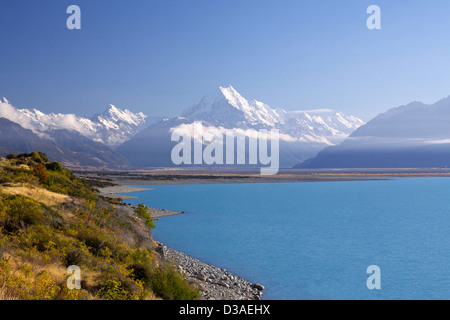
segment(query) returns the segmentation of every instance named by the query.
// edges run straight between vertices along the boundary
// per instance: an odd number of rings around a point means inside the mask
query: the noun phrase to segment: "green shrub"
[[[79,248],[72,248],[68,250],[64,256],[63,260],[64,266],[68,267],[72,265],[79,265],[83,263],[84,261],[84,252]]]
[[[48,158],[47,158],[46,154],[39,152],[34,152],[30,154],[23,154],[23,155],[25,158],[29,156],[31,159],[32,160],[38,163],[44,163],[49,162]]]
[[[144,249],[136,249],[132,251],[131,258],[134,264],[142,264],[148,266],[153,262],[152,251],[152,249],[148,248]]]
[[[92,189],[66,169],[64,169],[61,172],[48,170],[46,173],[47,175],[47,179],[43,186],[47,189],[54,192],[64,194],[75,197],[77,197],[92,201],[97,201],[98,197],[92,190]]]
[[[108,300],[138,300],[139,298],[138,296],[132,293],[125,289],[123,284],[119,281],[110,279],[100,285],[98,291],[97,289],[96,295],[103,299]]]
[[[174,265],[167,263],[159,268],[155,268],[151,274],[150,287],[153,292],[158,296],[164,299],[171,300],[198,300],[200,296],[198,289],[187,283],[186,279],[178,272]]]
[[[150,229],[154,229],[156,227],[154,223],[155,220],[154,219],[149,211],[149,207],[141,203],[135,208],[135,212],[141,217],[144,218],[145,223]]]
[[[0,215],[0,226],[10,233],[13,233],[19,230],[43,221],[46,220],[40,204],[32,199],[19,195],[12,195],[14,196],[9,196],[2,200],[2,212]]]
[[[63,165],[62,167],[61,163],[55,161],[53,162],[48,163],[44,166],[46,166],[47,170],[59,172],[63,172]]]
[[[152,275],[151,271],[149,267],[142,264],[136,264],[136,263],[129,266],[128,269],[132,271],[131,276],[134,280],[142,281],[144,283],[150,283]]]

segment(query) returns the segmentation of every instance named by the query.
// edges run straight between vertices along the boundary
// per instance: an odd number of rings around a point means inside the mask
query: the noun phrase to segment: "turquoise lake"
[[[450,178],[403,178],[391,180],[332,182],[236,184],[158,185],[146,187],[155,189],[128,194],[140,198],[126,201],[133,204],[144,203],[151,207],[185,211],[185,214],[160,218],[153,233],[155,239],[174,249],[185,253],[205,262],[225,269],[252,282],[258,282],[267,287],[262,298],[277,300],[304,299],[450,299]],[[366,269],[371,265],[378,265],[381,271],[381,289],[368,290],[366,283],[369,276]]]

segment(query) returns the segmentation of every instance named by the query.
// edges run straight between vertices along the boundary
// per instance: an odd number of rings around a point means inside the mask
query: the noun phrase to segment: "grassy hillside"
[[[143,205],[131,209],[127,206],[115,205],[107,200],[99,197],[86,183],[61,166],[58,162],[50,162],[43,153],[11,155],[6,158],[0,158],[0,299],[189,299],[199,299],[199,290],[184,279],[173,265],[163,262],[155,249],[156,245],[151,236],[151,228],[155,227],[147,207]],[[73,264],[81,269],[81,290],[69,289],[67,285],[67,268]]]

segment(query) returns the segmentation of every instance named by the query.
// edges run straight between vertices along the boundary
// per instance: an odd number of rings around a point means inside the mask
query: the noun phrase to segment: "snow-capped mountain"
[[[20,109],[13,107],[5,97],[2,102],[0,99],[0,116],[18,124],[24,128],[32,131],[39,136],[43,138],[51,138],[48,132],[51,130],[62,130],[75,131],[79,133],[83,136],[96,142],[100,142],[112,147],[116,147],[129,139],[150,124],[159,121],[161,118],[150,118],[142,113],[134,113],[126,109],[122,110],[112,105],[104,112],[96,115],[90,118],[86,117],[81,117],[74,114],[68,114],[56,113],[46,114],[36,109]]]
[[[278,129],[280,133],[280,164],[284,167],[289,167],[316,154],[325,147],[339,143],[360,126],[365,123],[361,120],[352,116],[347,116],[342,113],[331,110],[289,111],[280,108],[274,109],[263,103],[256,100],[247,100],[232,87],[220,87],[214,92],[207,95],[201,99],[199,103],[181,113],[178,117],[163,120],[148,127],[131,139],[120,146],[117,151],[128,158],[131,163],[137,166],[172,166],[170,152],[174,144],[171,140],[171,132],[178,128],[191,131],[194,123],[201,121],[204,126],[222,131],[226,129],[256,130],[263,129]]]
[[[207,95],[196,105],[184,111],[180,116],[191,121],[197,121],[201,120],[213,125],[219,125],[239,128],[258,127],[273,127],[280,123],[280,117],[275,110],[264,104],[255,100],[249,101],[243,97],[231,86],[225,88],[221,87],[216,91]]]
[[[104,112],[90,117],[81,117],[74,114],[51,113],[46,114],[36,109],[17,109],[4,98],[0,103],[0,116],[29,130],[37,137],[57,146],[62,146],[59,137],[54,135],[64,133],[65,144],[74,146],[78,153],[89,150],[87,157],[95,157],[89,141],[114,148],[135,167],[172,166],[171,151],[176,143],[170,139],[174,130],[179,129],[191,131],[195,123],[201,121],[203,126],[222,132],[228,129],[240,130],[246,133],[254,133],[261,129],[275,129],[279,130],[280,146],[280,167],[290,167],[315,155],[325,147],[339,143],[355,130],[362,125],[363,121],[355,117],[331,110],[287,111],[281,108],[273,109],[262,102],[255,100],[247,100],[232,87],[220,87],[214,92],[205,96],[199,103],[185,110],[180,116],[170,119],[152,118],[142,113],[133,113],[127,109],[123,110],[112,105]],[[113,155],[111,148],[107,148],[103,153]],[[75,140],[69,143],[71,131]],[[62,159],[63,155],[55,154]],[[204,145],[209,141],[203,140]]]
[[[107,146],[101,143],[92,141],[75,131],[69,131],[64,129],[48,131],[48,134],[52,139],[41,137],[36,134],[30,129],[26,129],[20,125],[5,118],[0,118],[0,156],[3,157],[9,154],[28,153],[39,151],[45,153],[53,161],[58,161],[68,168],[77,169],[83,168],[88,169],[101,168],[105,170],[127,169],[130,165],[125,158],[119,155]]]
[[[102,114],[97,114],[90,118],[91,121],[100,125],[101,129],[96,132],[96,137],[94,140],[102,142],[110,146],[115,147],[125,142],[149,125],[157,122],[162,119],[158,117],[149,117],[145,114],[141,112],[137,113],[133,113],[127,109],[123,110],[112,105]]]
[[[342,113],[331,110],[287,111],[281,108],[273,109],[262,102],[255,100],[249,101],[243,97],[231,86],[225,88],[221,87],[215,92],[204,97],[197,105],[184,111],[179,119],[185,118],[188,122],[199,121],[203,121],[211,125],[229,128],[252,129],[278,129],[289,137],[285,136],[286,139],[292,139],[307,142],[317,142],[332,145],[341,141],[365,122],[354,116],[347,116]]]

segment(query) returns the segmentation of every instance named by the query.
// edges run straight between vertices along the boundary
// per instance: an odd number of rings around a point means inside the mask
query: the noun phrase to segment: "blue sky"
[[[281,107],[290,110],[330,108],[368,120],[387,109],[416,100],[432,103],[450,94],[450,2],[439,0],[423,1],[389,0],[302,1],[206,0],[112,0],[44,0],[40,1],[10,0],[0,2],[0,96],[5,96],[13,105],[23,108],[35,107],[45,112],[59,112],[89,115],[102,111],[110,104],[159,116],[174,116],[199,101],[202,96],[220,86],[233,85],[245,98],[261,100],[274,108]],[[368,30],[366,9],[372,3],[381,7],[382,30]],[[82,30],[68,30],[66,8],[74,3],[81,8]]]

